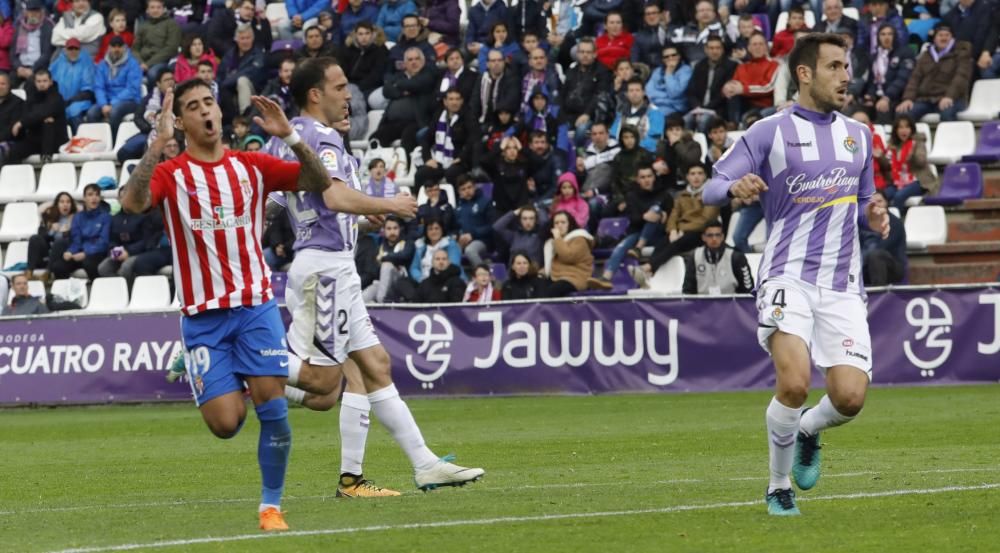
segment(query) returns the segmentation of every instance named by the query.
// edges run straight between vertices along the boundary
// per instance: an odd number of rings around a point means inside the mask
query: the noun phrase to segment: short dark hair
[[[836,46],[846,51],[847,47],[846,43],[840,35],[831,33],[812,33],[798,39],[788,57],[788,65],[793,83],[799,89],[799,82],[797,74],[798,66],[804,65],[814,72],[816,71],[820,47],[824,44]]]
[[[336,60],[331,57],[310,58],[298,65],[293,73],[290,85],[291,92],[296,105],[301,109],[305,108],[308,102],[308,94],[310,89],[322,87],[326,77],[326,71],[329,67],[338,65]]]
[[[403,221],[398,216],[394,215],[389,215],[385,217],[385,223],[393,222],[397,224],[398,226],[402,227],[403,225]]]
[[[419,26],[419,18],[417,15],[413,14],[408,14],[402,17],[401,22],[405,24],[405,20],[410,19],[416,19]]]
[[[95,183],[90,183],[85,186],[83,192],[84,196],[91,191],[95,191],[100,196],[102,190],[100,186]]]
[[[605,23],[612,15],[617,15],[623,22],[624,24],[624,19],[621,12],[613,10],[607,13],[605,17]]]
[[[455,180],[456,187],[460,187],[467,183],[471,183],[475,184],[475,180],[470,175],[466,173],[461,173]]]
[[[544,131],[534,130],[529,133],[529,141],[538,138],[543,138],[548,144],[548,137]]]
[[[636,169],[636,173],[637,177],[640,171],[647,170],[651,171],[655,173],[655,171],[651,164],[644,163],[639,165]]]
[[[703,233],[711,228],[716,228],[723,229],[723,224],[718,220],[710,220],[702,229]]]
[[[641,77],[635,76],[628,80],[626,84],[626,91],[628,87],[629,86],[633,84],[637,84],[641,87],[645,88],[645,84]]]
[[[41,75],[47,75],[51,78],[51,73],[48,68],[42,67],[43,68],[39,68],[34,71],[33,78],[38,76]]]
[[[707,166],[703,162],[699,160],[688,164],[684,171],[685,174],[694,168],[699,168],[703,170],[707,175],[708,173]]]
[[[215,66],[210,61],[206,60],[200,60],[197,64],[198,67],[205,66],[212,68],[214,74],[215,70]]]
[[[172,110],[175,116],[180,116],[182,109],[182,97],[191,90],[201,87],[205,88],[211,92],[211,87],[202,80],[198,78],[192,78],[181,83],[175,87]]]
[[[787,10],[789,14],[795,13],[800,15],[804,17],[805,16],[805,12],[804,8],[800,5],[794,5]]]
[[[485,263],[479,263],[474,267],[473,274],[479,270],[482,269],[486,271],[492,275],[492,270],[491,266]]]
[[[720,35],[714,34],[709,34],[706,39],[706,43],[716,41],[724,45],[725,44],[723,39]]]
[[[377,157],[370,159],[368,166],[369,171],[373,170],[380,162],[384,167],[387,163],[381,158]]]
[[[455,87],[449,87],[445,92],[444,97],[446,97],[450,94],[457,94],[464,99],[464,96],[459,88]]]
[[[367,20],[362,20],[356,24],[354,29],[356,33],[356,31],[363,28],[370,32],[374,32],[374,27],[372,23]]]
[[[710,120],[708,126],[708,130],[711,131],[721,127],[722,128],[726,128],[726,121],[719,117],[715,117]]]
[[[314,30],[322,35],[323,31],[318,25],[313,25],[304,30],[304,35],[307,35]],[[363,21],[362,23],[367,23]]]

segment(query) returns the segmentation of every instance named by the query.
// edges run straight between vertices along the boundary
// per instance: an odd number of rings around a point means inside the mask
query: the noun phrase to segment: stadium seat
[[[457,205],[454,187],[448,183],[442,183],[440,186],[441,191],[445,193],[448,201],[453,207]],[[424,189],[422,186],[417,197],[418,205],[423,205],[428,200]]]
[[[26,91],[22,89],[15,89],[10,92],[12,92],[14,96],[16,96],[22,100],[26,100]]]
[[[939,192],[934,196],[923,196],[923,205],[958,205],[968,199],[977,199],[983,196],[983,180],[981,166],[977,163],[971,162],[969,163],[959,163],[948,165],[945,169],[941,180],[942,182]]]
[[[374,133],[381,121],[384,114],[384,110],[373,110],[367,112],[368,127],[364,139],[351,141],[351,148],[355,150],[365,150],[370,147],[369,142],[370,137]],[[367,175],[367,167],[362,167],[362,173]]]
[[[661,293],[670,294],[680,294],[683,289],[683,285],[685,274],[685,264],[683,256],[675,256],[657,270],[649,282],[650,290]]]
[[[708,158],[708,145],[707,138],[705,134],[700,132],[694,132],[693,137],[694,141],[700,145],[702,153],[702,160],[707,162]]]
[[[158,275],[138,276],[134,282],[130,301],[128,307],[129,311],[139,311],[169,308],[172,298],[170,294],[170,285],[167,277]]]
[[[113,161],[90,161],[83,163],[80,172],[79,179],[79,183],[76,190],[73,195],[76,199],[82,199],[85,186],[92,184],[96,184],[98,180],[106,176],[115,179],[117,171]],[[109,191],[116,195],[114,190]]]
[[[119,124],[118,133],[115,139],[113,151],[105,158],[113,161],[117,159],[117,153],[129,139],[136,135],[140,134],[140,130],[134,122],[130,121],[126,121]]]
[[[981,122],[989,121],[997,118],[1000,108],[998,101],[1000,97],[1000,79],[981,79],[973,83],[969,105],[967,109],[957,114],[958,119],[966,121]]]
[[[755,227],[748,238],[748,243],[755,252],[762,252],[767,242],[767,226],[765,220],[761,220]]]
[[[269,21],[272,31],[273,38],[278,38],[278,28],[288,21],[289,18],[286,6],[282,1],[277,3],[268,3],[265,9],[265,16]]]
[[[788,12],[782,11],[777,19],[774,33],[782,32],[787,26],[788,16]],[[815,16],[811,10],[805,10],[805,14],[806,26],[810,29],[816,25]]]
[[[851,18],[857,21],[860,17],[859,9],[855,7],[843,7],[843,15]],[[825,20],[825,16],[822,18]]]
[[[991,121],[983,125],[980,129],[978,143],[975,152],[969,155],[963,156],[962,161],[984,163],[994,163],[1000,161],[1000,121]]]
[[[17,202],[8,204],[5,208],[0,226],[0,242],[11,242],[19,240],[26,240],[37,233],[40,223],[38,205],[34,202]]]
[[[889,213],[897,217],[897,218],[901,218],[901,214],[899,208],[895,207],[889,207],[888,209]]]
[[[600,219],[597,230],[597,242],[600,244],[610,244],[615,245],[627,235],[629,226],[629,221],[627,217],[608,217]]]
[[[128,308],[129,302],[129,298],[128,287],[126,279],[122,277],[102,277],[94,280],[90,292],[90,300],[86,307],[86,311],[122,311]]]
[[[492,263],[491,271],[495,280],[500,283],[507,281],[508,274],[507,267],[502,263]]]
[[[928,159],[931,163],[943,165],[958,162],[964,155],[972,154],[975,150],[976,140],[974,123],[967,121],[941,122],[937,127],[934,143]]]
[[[0,171],[0,203],[5,203],[17,201],[33,197],[35,190],[35,170],[31,165],[23,164],[18,165],[4,165]]]
[[[16,241],[9,244],[3,257],[3,272],[8,276],[24,273],[24,270],[10,269],[17,266],[22,263],[27,264],[28,243],[25,239],[24,241]]]
[[[58,157],[59,161],[82,162],[103,159],[107,159],[110,154],[113,158],[113,150],[114,142],[112,138],[112,130],[110,124],[101,122],[102,123],[84,123],[79,126],[75,134],[71,135],[74,138],[88,138],[98,141],[89,146],[86,153],[66,153],[61,147]]]
[[[923,122],[918,122],[916,125],[916,131],[923,134],[927,138],[926,146],[928,153],[932,151],[934,142],[932,130],[928,124]],[[891,125],[885,125],[887,136],[891,133]]]
[[[749,253],[744,255],[745,256],[749,266],[753,280],[755,285],[759,285],[758,278],[758,273],[759,267],[763,254],[759,253]]]
[[[88,305],[89,295],[87,291],[86,278],[70,278],[68,279],[61,279],[53,281],[50,291],[51,295],[58,296],[67,297],[69,289],[73,286],[79,286],[82,290],[82,297],[80,301],[81,308],[86,308]]]
[[[480,183],[477,183],[477,187],[482,193],[484,197],[488,199],[492,199],[493,191],[494,186],[492,182],[484,182]]]
[[[302,40],[294,39],[287,40],[277,40],[273,41],[270,52],[279,52],[283,50],[287,50],[292,51],[297,50],[305,44]]]
[[[888,147],[888,141],[890,129],[888,125],[883,125],[875,124],[874,127],[875,134],[877,134],[882,140],[884,145]]]
[[[908,209],[904,225],[907,238],[907,247],[911,249],[923,249],[930,245],[944,244],[947,240],[948,228],[945,211],[942,206],[916,206]]]
[[[40,202],[53,201],[58,193],[63,192],[73,193],[77,187],[77,175],[75,167],[72,163],[64,162],[50,163],[43,166],[39,178],[38,188],[31,199]]]
[[[119,186],[123,186],[127,182],[129,177],[131,173],[134,169],[139,164],[141,160],[137,159],[129,160],[122,163],[120,175],[118,180]]]

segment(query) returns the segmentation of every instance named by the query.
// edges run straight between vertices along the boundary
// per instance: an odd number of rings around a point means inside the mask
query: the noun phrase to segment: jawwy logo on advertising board
[[[433,389],[435,381],[441,377],[447,370],[451,360],[451,354],[441,350],[449,348],[453,339],[453,330],[450,322],[441,313],[435,313],[430,316],[423,314],[419,314],[412,318],[408,326],[408,333],[411,339],[420,343],[416,353],[423,356],[429,363],[438,363],[437,367],[427,375],[413,365],[413,354],[406,354],[406,364],[409,371],[421,384],[424,389]],[[440,326],[440,332],[435,332],[435,325]]]
[[[921,370],[921,376],[927,378],[935,376],[935,369],[939,368],[948,358],[951,352],[953,343],[951,339],[942,336],[950,333],[953,320],[951,311],[944,301],[935,297],[928,298],[915,298],[906,305],[906,320],[912,326],[917,328],[914,338],[915,341],[925,341],[924,345],[925,349],[939,349],[942,353],[929,361],[925,361],[916,355],[909,340],[904,341],[904,352],[908,360]],[[936,308],[940,313],[939,317],[932,316],[932,307]]]

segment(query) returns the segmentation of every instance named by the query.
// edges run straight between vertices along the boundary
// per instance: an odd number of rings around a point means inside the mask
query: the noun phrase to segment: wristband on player
[[[301,142],[301,138],[299,134],[293,129],[292,133],[288,136],[281,138],[290,148]]]

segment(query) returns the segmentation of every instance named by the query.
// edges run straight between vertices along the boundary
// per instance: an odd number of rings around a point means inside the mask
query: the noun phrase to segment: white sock
[[[304,403],[306,392],[298,388],[292,386],[286,385],[285,388],[285,396],[288,402],[292,404],[301,405]]]
[[[300,371],[303,360],[289,351],[287,356],[288,362],[288,377],[287,384],[293,386],[297,386]]]
[[[824,395],[816,406],[805,413],[801,418],[800,427],[800,431],[810,436],[828,428],[839,426],[853,420],[854,416],[847,416],[838,412],[827,395]]]
[[[372,407],[366,395],[345,392],[342,397],[339,422],[341,442],[341,473],[349,473],[355,475],[362,475],[362,467],[364,458],[366,441],[369,430],[369,413]]]
[[[438,461],[438,457],[426,447],[423,437],[407,405],[400,397],[394,383],[386,387],[369,394],[368,399],[377,418],[390,432],[397,443],[409,458],[414,468],[420,470],[431,468]]]
[[[780,403],[777,398],[773,397],[766,411],[766,423],[768,435],[770,479],[768,493],[778,489],[792,488],[789,476],[794,460],[795,445],[796,437],[799,427],[801,408],[790,408]]]
[[[274,508],[279,511],[281,510],[280,505],[261,503],[259,505],[259,510],[258,508],[259,513],[264,511],[269,508]]]

